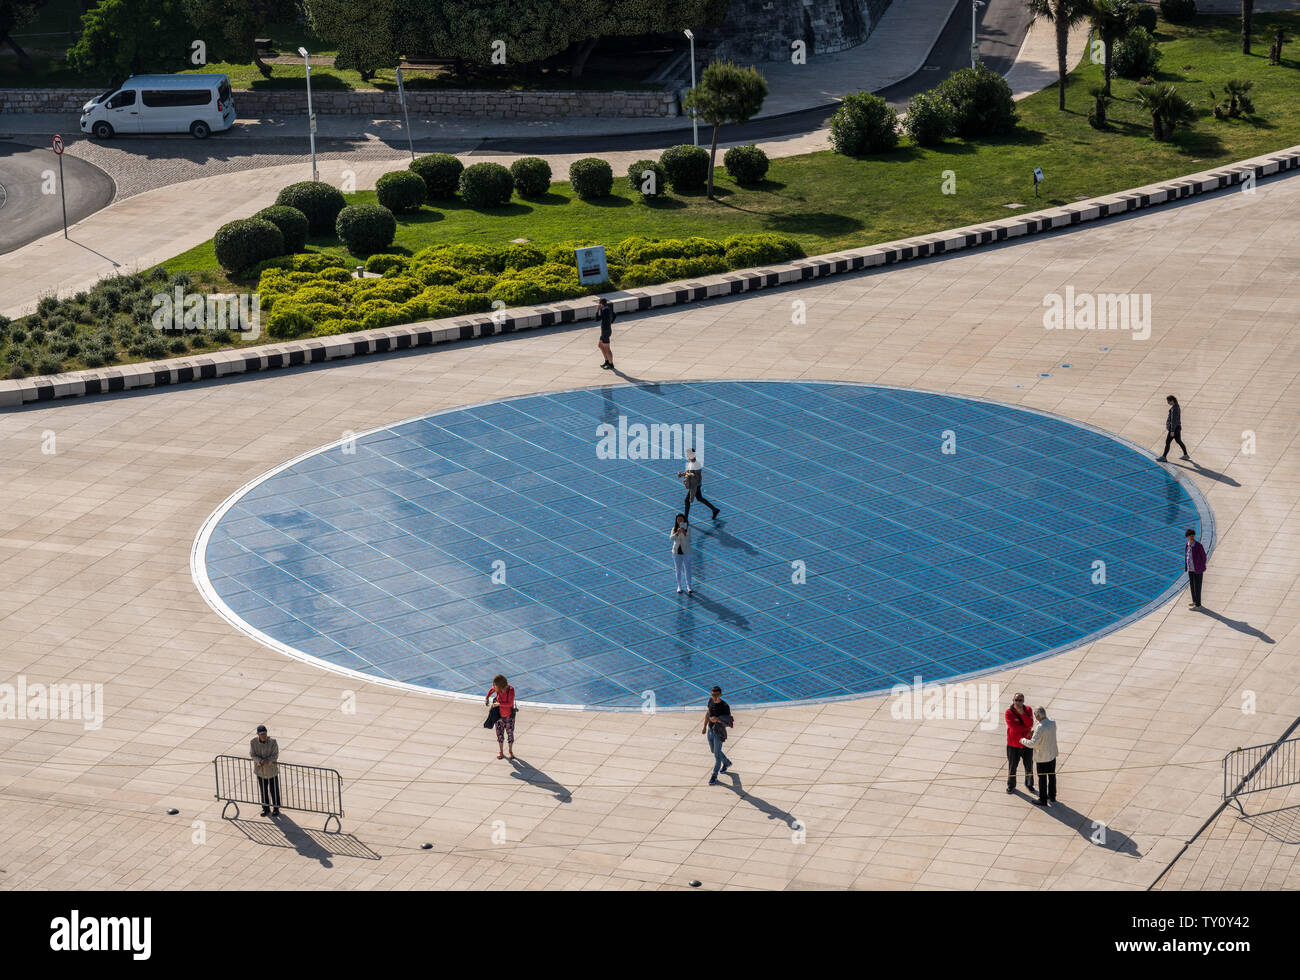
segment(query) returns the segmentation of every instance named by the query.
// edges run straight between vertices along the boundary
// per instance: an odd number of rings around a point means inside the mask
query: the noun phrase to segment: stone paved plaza
[[[1277,740],[1300,714],[1297,654],[1300,351],[1293,336],[1300,283],[1300,178],[1291,177],[1048,236],[865,274],[618,319],[613,342],[622,378],[600,371],[592,327],[553,328],[494,340],[130,395],[86,398],[0,414],[0,675],[30,683],[103,683],[104,725],[22,718],[0,724],[0,883],[7,888],[606,889],[708,888],[1095,889],[1300,887],[1293,789],[1247,798],[1248,820],[1225,810],[1161,879],[1161,874],[1220,804],[1224,753]],[[1194,465],[1171,460],[1213,510],[1216,536],[1199,614],[1181,596],[1115,632],[1057,655],[979,677],[1050,711],[1061,738],[1059,805],[1043,811],[1004,791],[1004,730],[971,720],[898,718],[890,696],[742,711],[728,749],[737,771],[707,787],[710,759],[695,712],[618,712],[523,706],[515,762],[498,761],[478,703],[341,676],[281,654],[233,628],[207,605],[190,575],[191,549],[203,523],[236,490],[283,462],[346,437],[428,413],[524,395],[608,384],[769,378],[878,384],[968,396],[1053,413],[1160,451],[1167,393],[1178,395]],[[270,725],[284,760],[340,770],[346,811],[340,834],[322,833],[319,815],[290,812],[273,824],[249,808],[227,821],[213,795],[213,756],[243,753],[258,723]],[[1044,296],[1073,292],[1150,294],[1151,336],[1043,328]],[[795,301],[806,303],[807,323],[791,323]],[[1173,539],[1169,561],[1179,568],[1183,542]]]

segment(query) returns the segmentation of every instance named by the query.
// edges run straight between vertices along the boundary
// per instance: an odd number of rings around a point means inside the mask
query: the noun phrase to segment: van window
[[[231,97],[231,89],[227,81],[223,79],[219,84],[218,91],[219,99],[224,102],[228,102]]]
[[[108,103],[106,107],[115,109],[135,105],[136,101],[136,94],[135,90],[123,90],[115,94]]]
[[[145,90],[142,95],[144,106],[151,107],[201,106],[209,104],[211,100],[211,90],[205,89],[185,89],[181,90]]]

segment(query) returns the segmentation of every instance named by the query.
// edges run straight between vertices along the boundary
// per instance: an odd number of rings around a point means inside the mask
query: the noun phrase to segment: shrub
[[[409,259],[404,256],[388,253],[372,254],[365,263],[365,271],[384,274],[393,269],[405,269],[409,264]]]
[[[415,265],[432,264],[444,264],[472,270],[488,269],[499,272],[503,267],[500,263],[500,257],[496,251],[483,246],[466,243],[429,246],[417,252],[413,258]]]
[[[724,155],[724,166],[728,174],[740,185],[754,185],[763,181],[769,168],[769,161],[765,152],[752,143],[745,145],[739,145],[728,149]]]
[[[444,153],[433,153],[413,160],[408,167],[425,181],[428,200],[449,200],[455,197],[459,184],[459,178],[465,166],[453,155]]]
[[[613,170],[607,162],[598,158],[590,157],[577,160],[571,164],[569,171],[570,183],[575,193],[580,199],[589,200],[609,196],[613,185]]]
[[[338,236],[353,255],[364,256],[381,251],[391,244],[396,232],[396,221],[391,211],[381,205],[365,204],[345,207],[338,215],[335,228]]]
[[[266,259],[282,255],[284,251],[284,238],[277,226],[265,219],[255,217],[235,220],[220,227],[214,236],[214,245],[217,262],[228,272],[237,272],[255,265]]]
[[[376,181],[376,191],[378,203],[394,213],[409,213],[418,211],[426,200],[427,190],[424,180],[417,173],[408,170],[385,173]]]
[[[894,148],[898,140],[898,123],[896,114],[881,97],[864,91],[847,94],[831,117],[830,140],[832,147],[838,153],[855,156],[885,152]]]
[[[288,339],[301,336],[311,331],[313,327],[311,319],[300,310],[291,308],[287,310],[275,313],[270,318],[268,325],[268,334],[275,339]]]
[[[503,270],[520,269],[543,264],[546,260],[546,255],[538,248],[525,244],[511,244],[499,250],[499,260]]]
[[[281,190],[275,204],[296,208],[307,217],[311,234],[317,236],[329,235],[334,229],[337,216],[345,205],[344,197],[338,189],[327,183],[316,181],[306,181],[290,185]]]
[[[953,112],[953,130],[958,137],[969,138],[1009,133],[1013,130],[1018,119],[1011,90],[1004,78],[981,63],[976,69],[962,68],[934,89],[934,94],[948,103]]]
[[[1144,3],[1138,3],[1135,9],[1135,26],[1140,27],[1152,33],[1156,30],[1157,20],[1157,14],[1155,8]]]
[[[309,231],[309,223],[305,214],[296,208],[283,205],[273,205],[256,213],[253,217],[269,221],[279,229],[283,238],[285,254],[300,253],[305,247]],[[187,276],[185,282],[176,282],[183,276],[177,276],[173,278],[173,285],[190,286]]]
[[[908,135],[916,145],[930,147],[937,145],[955,133],[952,105],[932,91],[919,93],[910,100],[903,126]]]
[[[473,208],[482,209],[502,206],[508,204],[514,192],[514,181],[510,171],[504,165],[488,162],[479,162],[463,170],[459,178],[459,191],[462,198]]]
[[[661,154],[659,161],[663,168],[669,187],[676,193],[691,193],[703,190],[707,183],[709,168],[709,154],[705,148],[682,144],[667,148]]]
[[[628,167],[627,176],[631,190],[640,194],[643,200],[648,200],[665,195],[668,188],[666,171],[660,163],[648,159],[636,161]]]
[[[509,168],[520,197],[534,198],[543,196],[549,192],[552,174],[550,166],[544,159],[537,157],[524,157],[514,161]]]
[[[1154,75],[1161,58],[1161,53],[1151,32],[1143,28],[1134,28],[1130,33],[1115,43],[1112,55],[1112,68],[1115,74],[1128,79],[1137,79]]]
[[[738,269],[783,262],[804,256],[804,250],[794,238],[773,233],[758,233],[754,234],[731,236],[724,241],[726,262],[729,268]]]
[[[1171,23],[1187,23],[1195,18],[1197,11],[1195,0],[1159,0],[1160,11],[1165,20]]]

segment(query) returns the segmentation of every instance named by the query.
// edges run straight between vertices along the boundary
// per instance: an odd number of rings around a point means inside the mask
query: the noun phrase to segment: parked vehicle
[[[205,139],[210,133],[229,130],[236,117],[229,80],[225,74],[133,75],[121,86],[89,101],[83,106],[80,124],[81,130],[101,140],[122,134],[189,133],[197,139]]]

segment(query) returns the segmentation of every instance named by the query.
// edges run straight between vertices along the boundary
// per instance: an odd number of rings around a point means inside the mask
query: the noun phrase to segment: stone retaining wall
[[[473,91],[450,90],[424,91],[407,89],[408,112],[416,117],[449,116],[503,119],[542,119],[558,117],[655,118],[679,115],[676,94],[664,91]],[[78,113],[85,102],[103,91],[82,89],[0,89],[0,113]],[[402,114],[396,92],[372,91],[331,92],[313,91],[313,108],[317,113],[354,115],[368,118]],[[244,119],[306,112],[306,91],[234,91],[237,114]]]

